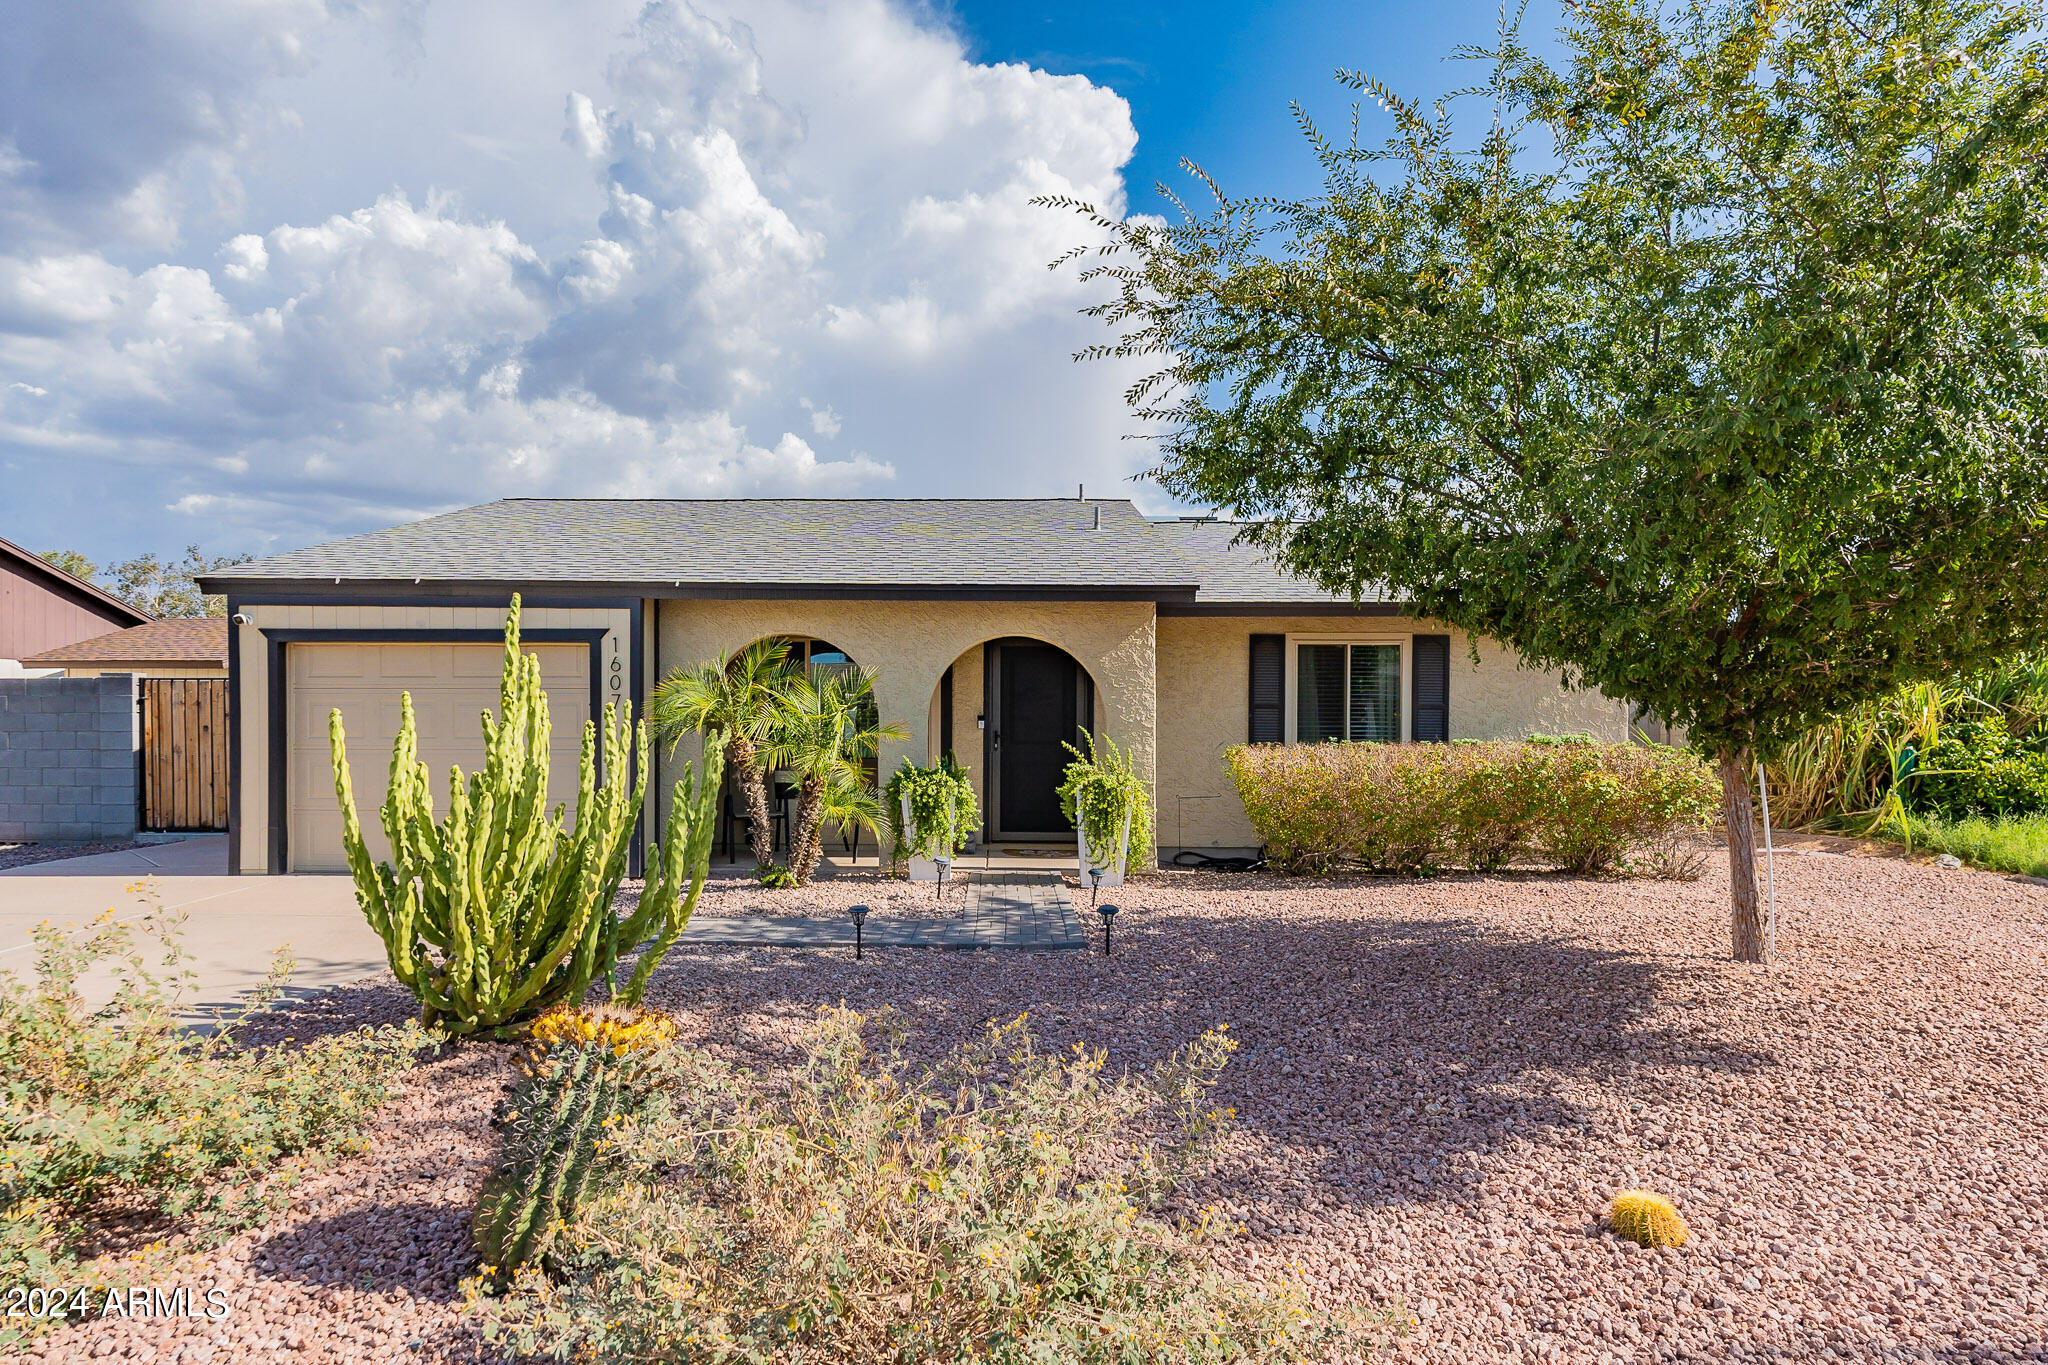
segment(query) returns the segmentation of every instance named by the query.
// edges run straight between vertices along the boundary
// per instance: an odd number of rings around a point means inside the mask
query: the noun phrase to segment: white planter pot
[[[913,881],[936,882],[942,880],[939,860],[913,855],[907,858],[909,880]],[[914,838],[916,834],[912,824],[908,801],[905,797],[901,802],[902,825],[908,837]],[[950,867],[951,859],[946,863]]]
[[[1130,815],[1127,811],[1115,857],[1104,866],[1096,866],[1096,857],[1092,856],[1084,827],[1077,821],[1076,829],[1079,857],[1079,879],[1083,890],[1094,890],[1106,887],[1117,887],[1124,884],[1129,844]]]

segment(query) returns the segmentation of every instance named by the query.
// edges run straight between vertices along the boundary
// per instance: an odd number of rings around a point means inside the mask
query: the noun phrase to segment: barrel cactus
[[[1689,1239],[1689,1231],[1682,1216],[1670,1200],[1646,1190],[1624,1190],[1614,1198],[1610,1211],[1610,1221],[1616,1234],[1645,1247],[1681,1246]]]
[[[637,1003],[653,970],[688,921],[707,875],[723,746],[708,743],[701,775],[687,764],[674,790],[669,825],[649,852],[645,885],[634,909],[621,915],[614,904],[645,795],[651,758],[645,723],[634,724],[629,705],[603,709],[602,779],[596,719],[584,725],[573,826],[560,803],[548,810],[549,716],[537,659],[519,649],[520,599],[514,595],[506,625],[500,712],[482,714],[485,762],[472,776],[450,768],[447,815],[437,820],[429,770],[420,758],[410,696],[401,697],[401,726],[393,748],[388,792],[379,812],[392,856],[376,863],[365,844],[353,794],[341,712],[330,713],[330,746],[346,854],[364,916],[384,941],[392,971],[421,1001],[423,1022],[451,1033],[510,1037],[553,1004],[581,1002],[593,982],[602,979],[621,1003]],[[646,945],[626,985],[617,983],[620,953]]]
[[[675,1025],[666,1016],[650,1011],[600,1006],[551,1010],[533,1023],[531,1049],[506,1117],[506,1141],[495,1168],[485,1181],[474,1224],[476,1245],[487,1274],[506,1277],[544,1256],[551,1231],[571,1219],[602,1156],[608,1132],[631,1113],[643,1094],[647,1059],[675,1038]]]

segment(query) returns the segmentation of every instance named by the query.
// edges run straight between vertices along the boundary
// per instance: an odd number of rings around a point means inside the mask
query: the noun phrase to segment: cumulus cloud
[[[1102,488],[1140,464],[1119,397],[1129,372],[1068,362],[1093,336],[1073,277],[1044,267],[1078,238],[1077,222],[1030,206],[1033,195],[1070,193],[1119,212],[1134,134],[1122,99],[1082,79],[969,60],[956,36],[885,0],[612,4],[601,53],[577,46],[548,0],[444,0],[435,7],[256,0],[195,7],[132,1],[107,6],[113,70],[136,74],[118,120],[89,107],[104,81],[53,78],[49,62],[88,40],[85,9],[0,0],[0,23],[33,15],[0,71],[0,225],[0,318],[0,475],[52,511],[94,505],[103,535],[265,550],[508,494],[1051,493],[1084,478]],[[429,172],[353,199],[375,139],[347,143],[349,118],[408,110],[419,136],[393,152],[393,170]],[[471,90],[473,19],[520,62],[557,64],[476,90],[457,120],[436,103],[436,83]],[[250,205],[320,206],[265,223]],[[350,156],[297,156],[310,145],[352,148]],[[519,193],[503,177],[534,167]]]

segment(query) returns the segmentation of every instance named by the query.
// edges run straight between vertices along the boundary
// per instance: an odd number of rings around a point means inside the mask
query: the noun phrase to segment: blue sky
[[[1289,104],[1297,101],[1332,132],[1347,127],[1354,93],[1333,80],[1337,69],[1364,70],[1409,96],[1430,97],[1476,80],[1475,64],[1444,59],[1459,46],[1491,44],[1498,12],[1484,4],[1390,2],[1231,4],[1209,0],[1180,4],[1006,4],[988,0],[954,0],[942,9],[985,61],[1020,61],[1052,72],[1080,74],[1113,89],[1129,103],[1139,138],[1127,175],[1134,210],[1156,209],[1152,186],[1162,182],[1179,192],[1196,188],[1178,165],[1184,155],[1200,163],[1233,195],[1307,196],[1320,181],[1292,120]]]
[[[1315,172],[1287,111],[1292,98],[1340,125],[1351,102],[1332,70],[1364,66],[1405,90],[1431,94],[1468,75],[1442,55],[1493,34],[1494,11],[1460,4],[1010,5],[955,0],[102,0],[92,6],[0,1],[0,358],[0,535],[44,550],[62,543],[101,559],[198,543],[210,551],[269,553],[500,496],[1018,495],[1126,491],[1152,512],[1170,505],[1137,475],[1149,454],[1120,398],[1138,367],[1068,359],[1103,333],[1077,311],[1095,295],[1045,263],[1085,238],[1077,220],[1030,206],[1037,195],[1066,194],[1120,212],[1161,210],[1150,188],[1190,154],[1235,193],[1309,193]]]

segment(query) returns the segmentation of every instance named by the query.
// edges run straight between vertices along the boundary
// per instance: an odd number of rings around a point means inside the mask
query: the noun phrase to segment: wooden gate
[[[143,828],[154,831],[226,830],[228,823],[229,762],[228,679],[143,678],[141,682],[143,777]]]

